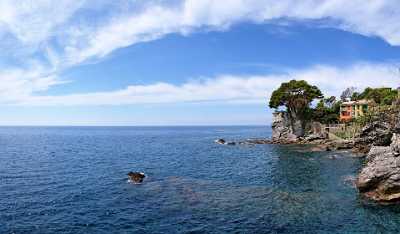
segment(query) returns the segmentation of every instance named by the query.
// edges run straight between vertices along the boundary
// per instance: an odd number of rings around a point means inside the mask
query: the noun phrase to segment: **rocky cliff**
[[[362,169],[358,176],[356,184],[360,192],[367,197],[377,201],[387,202],[400,201],[400,119],[398,113],[392,112],[381,113],[380,117],[365,127],[358,141],[360,143],[371,146],[368,154],[366,158],[366,164]]]
[[[293,129],[292,122],[287,112],[276,112],[273,114],[272,129],[272,141],[277,142],[284,143],[288,143],[295,142],[298,140],[298,136],[295,135]]]
[[[381,112],[375,115],[371,118],[370,122],[363,127],[359,135],[355,140],[355,146],[360,152],[364,153],[368,153],[372,146],[390,146],[392,137],[394,131],[396,131],[396,127],[399,122],[398,119],[398,111],[393,109],[389,109],[389,110]]]
[[[373,146],[366,158],[366,166],[361,171],[357,179],[357,186],[361,193],[362,193],[367,197],[377,201],[390,202],[400,200],[400,135],[394,134],[392,138],[392,144],[389,146]]]

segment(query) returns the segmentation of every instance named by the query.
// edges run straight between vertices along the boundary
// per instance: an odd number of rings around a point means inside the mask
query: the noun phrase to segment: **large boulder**
[[[397,116],[393,111],[386,113],[379,113],[372,117],[372,120],[362,128],[358,136],[355,140],[355,148],[358,152],[366,154],[368,153],[372,146],[390,146],[392,137],[395,131],[397,119],[396,116]]]
[[[392,140],[392,145],[385,147],[376,146],[372,147],[366,159],[366,166],[363,168],[358,176],[356,184],[360,192],[364,194],[367,197],[377,201],[387,202],[398,201],[400,200],[400,159],[399,155],[400,141],[400,136],[394,133]]]
[[[357,140],[358,143],[362,143],[366,145],[381,146],[386,146],[390,145],[391,141],[392,133],[392,124],[388,122],[384,121],[375,121],[368,124],[364,127],[362,129],[358,139]]]

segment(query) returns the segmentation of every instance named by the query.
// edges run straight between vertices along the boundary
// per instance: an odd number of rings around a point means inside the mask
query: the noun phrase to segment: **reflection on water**
[[[360,199],[354,186],[354,178],[363,161],[345,152],[309,152],[302,146],[286,146],[266,145],[229,147],[213,144],[215,138],[237,139],[268,136],[268,128],[259,127],[218,127],[188,128],[0,128],[0,224],[0,233],[184,233],[188,232],[207,233],[361,233],[398,232],[400,228],[399,206],[382,206]],[[145,171],[147,177],[142,185],[127,183],[126,172],[133,171]]]

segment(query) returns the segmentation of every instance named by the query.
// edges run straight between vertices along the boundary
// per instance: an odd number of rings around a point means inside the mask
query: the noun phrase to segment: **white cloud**
[[[23,105],[56,106],[63,105],[67,106],[92,105],[118,105],[141,104],[155,103],[204,102],[218,102],[242,104],[257,103],[266,103],[273,90],[277,88],[281,83],[293,79],[303,79],[307,81],[311,84],[316,85],[327,95],[339,95],[341,91],[350,86],[354,86],[360,89],[368,87],[397,87],[400,82],[400,77],[396,70],[393,66],[385,64],[358,64],[345,68],[340,68],[320,65],[303,70],[291,71],[283,75],[249,76],[239,76],[229,75],[219,76],[215,78],[203,79],[196,81],[192,81],[179,85],[175,85],[167,83],[159,83],[148,85],[144,85],[130,86],[124,89],[108,92],[100,92],[59,96],[30,96],[23,100],[17,100],[16,104]]]
[[[55,85],[64,83],[66,82],[59,81],[54,74],[48,73],[39,66],[34,67],[36,68],[22,69],[14,69],[4,70],[0,71],[0,104],[13,104],[24,101],[31,98],[33,94],[39,92],[48,90],[51,87]]]
[[[2,0],[0,3],[0,22],[2,26],[0,29],[3,31],[9,31],[21,44],[37,45],[42,42],[46,41],[55,34],[58,26],[64,25],[75,12],[82,6],[83,0],[59,0],[55,1],[51,0],[37,0],[33,1],[15,0]]]
[[[112,8],[110,4],[93,0],[39,0],[35,1],[13,0],[2,0],[0,4],[0,49],[7,52],[1,55],[0,59],[5,58],[10,50],[17,50],[21,66],[4,68],[0,75],[0,103],[16,103],[30,105],[103,105],[170,102],[231,101],[262,102],[270,90],[289,77],[285,76],[246,77],[224,76],[210,79],[197,83],[188,83],[181,85],[174,85],[163,82],[146,86],[132,86],[113,92],[103,92],[84,94],[72,94],[68,96],[38,96],[37,92],[48,90],[51,86],[61,83],[56,76],[63,70],[89,60],[101,58],[120,48],[160,38],[171,33],[187,34],[201,29],[216,30],[227,30],[231,25],[241,22],[252,22],[257,23],[274,22],[284,19],[300,20],[331,19],[329,26],[369,36],[381,37],[392,45],[400,45],[400,11],[398,0],[303,0],[185,0],[163,1],[156,0],[138,1],[126,1],[126,7]],[[318,66],[302,71],[295,71],[294,78],[305,79],[320,85],[326,90],[333,93],[343,86],[374,84],[376,77],[383,77],[378,83],[382,85],[396,85],[393,74],[387,71],[389,67],[385,65],[361,64],[342,69],[324,66]],[[341,84],[332,84],[332,80],[341,80]]]
[[[115,17],[101,27],[95,30],[86,30],[87,34],[81,34],[80,38],[88,43],[77,47],[69,45],[65,46],[68,59],[71,63],[79,63],[90,58],[100,58],[117,49],[141,42],[157,39],[169,33],[179,33],[186,34],[204,28],[219,30],[225,29],[236,23],[246,21],[260,23],[287,18],[295,20],[330,19],[335,20],[329,26],[369,36],[377,36],[382,38],[393,45],[400,45],[400,10],[397,0],[375,0],[366,2],[362,0],[308,0],[304,1],[288,0],[277,1],[273,0],[183,0],[178,4],[172,5],[150,4],[141,11],[126,15],[126,14]],[[71,41],[77,41],[74,37]]]

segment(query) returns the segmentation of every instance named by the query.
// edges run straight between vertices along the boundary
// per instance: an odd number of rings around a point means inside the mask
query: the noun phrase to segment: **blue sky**
[[[326,95],[339,95],[345,87],[354,86],[362,89],[368,86],[379,87],[386,86],[397,87],[400,83],[400,12],[395,1],[385,0],[364,1],[324,0],[315,1],[229,0],[224,1],[210,0],[145,0],[105,1],[101,0],[19,1],[5,1],[0,2],[0,48],[3,52],[0,56],[0,102],[3,112],[0,118],[0,125],[243,125],[255,124],[268,125],[271,120],[271,111],[267,107],[269,94],[283,82],[292,79],[302,79],[319,86]]]

